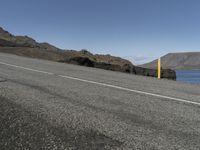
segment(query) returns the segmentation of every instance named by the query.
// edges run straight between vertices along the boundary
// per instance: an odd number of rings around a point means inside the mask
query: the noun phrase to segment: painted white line
[[[13,67],[22,69],[35,72],[42,73],[46,74],[53,75],[53,73],[39,70],[29,68],[15,65],[2,62],[0,62],[0,64],[1,64]]]
[[[175,101],[180,102],[191,104],[197,105],[200,106],[200,102],[195,102],[184,99],[176,98],[162,95],[158,94],[151,93],[138,90],[135,90],[127,88],[114,85],[98,82],[84,79],[74,77],[63,75],[56,75],[60,77],[69,79],[83,82],[94,84],[107,87],[113,88],[126,91],[132,92],[145,95],[153,96],[155,97],[167,99]],[[42,73],[50,75],[55,75],[54,73],[38,70],[24,67],[10,64],[2,62],[0,62],[0,64],[1,64],[13,67],[22,69],[30,71]]]
[[[173,100],[174,101],[183,102],[185,103],[199,105],[200,107],[200,103],[199,102],[195,102],[183,99],[171,97],[157,94],[146,92],[138,90],[135,90],[123,87],[113,85],[99,82],[92,81],[78,78],[73,77],[69,76],[62,75],[58,75],[58,76],[69,79],[80,81],[93,84],[97,84],[97,85],[109,87],[121,90],[132,92],[136,93],[141,94],[152,96],[161,98]]]

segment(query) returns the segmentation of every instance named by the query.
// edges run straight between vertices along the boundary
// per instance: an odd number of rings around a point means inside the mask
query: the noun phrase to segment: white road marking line
[[[152,96],[161,98],[168,99],[175,101],[187,103],[192,104],[199,105],[200,107],[200,103],[198,102],[189,101],[184,99],[176,98],[162,95],[151,93],[138,90],[135,90],[123,87],[113,85],[99,82],[92,81],[78,78],[67,76],[62,75],[58,75],[58,76],[69,79],[80,81],[88,83],[96,84],[99,85],[113,88],[122,90],[136,93],[141,94]]]
[[[83,79],[78,78],[64,75],[56,75],[60,77],[69,79],[83,82],[94,84],[102,86],[109,87],[121,90],[132,92],[136,93],[141,94],[157,97],[171,100],[175,101],[180,102],[191,104],[198,105],[200,106],[200,102],[195,102],[179,98],[176,98],[162,95],[158,94],[151,93],[138,90],[135,90],[127,88],[114,85],[98,82],[93,81],[89,80]],[[0,62],[0,64],[1,64],[13,67],[22,69],[30,71],[42,73],[51,75],[55,75],[54,73],[38,70],[24,67],[10,64],[2,62]]]
[[[15,65],[10,64],[2,62],[0,62],[0,64],[1,64],[13,67],[22,69],[31,71],[36,72],[42,73],[46,74],[53,75],[53,73],[39,70],[29,68]]]

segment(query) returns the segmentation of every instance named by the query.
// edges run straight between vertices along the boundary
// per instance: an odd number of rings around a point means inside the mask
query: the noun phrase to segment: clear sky
[[[130,59],[137,64],[148,61],[170,52],[195,51],[200,51],[200,0],[0,0],[0,26],[14,34],[19,35],[28,35],[40,42],[48,42],[60,48],[67,49],[73,49],[78,50],[83,49],[87,49],[94,53],[110,54]]]

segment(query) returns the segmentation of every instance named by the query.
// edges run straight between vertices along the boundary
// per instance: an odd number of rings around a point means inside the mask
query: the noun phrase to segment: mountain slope
[[[186,53],[170,53],[162,57],[161,56],[162,68],[165,69],[173,69],[177,70],[182,69],[200,69],[200,52],[188,52]],[[141,65],[141,67],[149,68],[153,68],[152,69],[157,67],[157,60],[155,60],[151,62],[146,64]]]
[[[53,53],[58,58],[54,61],[69,62],[72,58],[85,57],[86,57],[92,61],[98,62],[101,63],[107,63],[115,65],[119,65],[122,66],[127,64],[129,65],[133,65],[130,61],[123,59],[119,57],[115,57],[110,55],[94,55],[86,50],[77,51],[73,50],[62,50],[53,46],[48,43],[39,43],[37,42],[33,39],[27,36],[17,36],[13,35],[7,31],[0,27],[0,43],[1,51],[7,52],[6,51],[14,53],[19,55],[21,52],[21,55],[25,54],[30,56],[31,57],[36,57],[48,59],[45,55],[41,54],[42,53]],[[53,58],[49,58],[51,60],[51,59],[55,60]]]
[[[122,58],[109,55],[103,55],[93,54],[86,50],[77,51],[73,50],[62,50],[51,45],[47,43],[39,43],[33,39],[27,36],[17,36],[13,35],[7,31],[3,30],[4,29],[0,27],[0,52],[9,53],[22,56],[34,58],[44,59],[53,61],[73,64],[91,67],[94,67],[108,70],[117,71],[135,74],[156,77],[157,75],[157,70],[147,69],[139,67],[134,66],[131,62],[127,60]],[[164,78],[175,79],[176,77],[175,72],[171,70],[163,70],[163,76]]]
[[[36,48],[52,51],[58,51],[59,49],[53,46],[48,43],[39,43],[37,42],[33,39],[27,36],[17,36],[13,35],[7,31],[6,31],[2,28],[0,26],[0,46],[5,47],[9,47],[7,46],[14,47],[25,47]]]

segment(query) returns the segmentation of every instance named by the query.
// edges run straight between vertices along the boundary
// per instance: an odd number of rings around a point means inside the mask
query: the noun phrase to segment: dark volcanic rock
[[[176,72],[174,70],[168,69],[162,69],[161,76],[161,78],[166,78],[174,80],[176,80]]]
[[[135,67],[135,69],[133,73],[139,75],[149,76],[153,77],[157,77],[158,72],[157,71],[156,69],[151,69],[139,67]],[[174,70],[168,69],[162,69],[161,72],[161,78],[165,78],[169,79],[176,80],[176,72]]]
[[[94,67],[94,62],[89,59],[90,58],[84,57],[74,57],[70,59],[69,62],[70,63],[84,66],[93,67]]]
[[[133,64],[132,66],[128,64],[127,64],[123,66],[118,65],[114,64],[104,63],[100,62],[96,62],[94,67],[108,70],[116,71],[130,73],[132,72]]]
[[[135,72],[134,73],[138,75],[142,75],[146,76],[157,77],[157,71],[153,69],[149,69],[140,67],[135,67]]]

